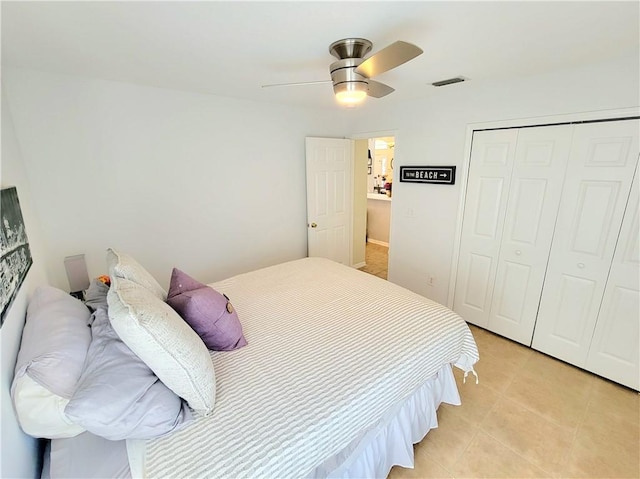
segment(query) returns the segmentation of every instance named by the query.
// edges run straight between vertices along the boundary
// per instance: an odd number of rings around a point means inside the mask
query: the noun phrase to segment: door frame
[[[467,125],[463,160],[458,173],[461,187],[456,224],[447,301],[447,307],[453,308],[456,281],[462,232],[462,226],[471,156],[472,141],[474,132],[482,130],[515,128],[558,125],[562,124],[618,120],[640,116],[640,107],[594,111],[516,119],[473,123]]]
[[[397,149],[399,141],[399,134],[398,130],[377,130],[375,131],[352,133],[348,138],[352,140],[360,140],[376,138],[380,137],[393,136],[395,141],[394,152],[394,172],[395,170],[395,165],[399,164],[397,160]],[[391,261],[391,255],[393,231],[392,221],[391,219],[389,230],[388,268],[390,271]],[[354,160],[352,167],[353,169],[352,174],[355,179],[355,162]],[[392,200],[391,205],[391,218],[393,218],[393,206],[394,202]],[[352,212],[353,210],[353,205],[355,198],[355,190],[352,199]],[[353,240],[352,238],[351,249],[351,254],[353,258]]]

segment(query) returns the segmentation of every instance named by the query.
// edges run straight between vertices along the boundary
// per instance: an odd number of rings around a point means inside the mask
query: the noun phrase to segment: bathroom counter
[[[372,193],[368,193],[366,198],[373,200],[390,201],[393,199],[385,194]]]

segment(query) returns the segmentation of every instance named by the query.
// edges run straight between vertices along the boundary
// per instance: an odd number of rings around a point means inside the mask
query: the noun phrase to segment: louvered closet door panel
[[[480,326],[486,327],[488,320],[506,209],[518,130],[506,130],[484,131],[475,132],[473,137],[469,175],[463,222],[461,243],[454,300],[454,310],[467,321]]]
[[[640,327],[640,254],[639,249],[640,209],[638,171],[636,171],[631,194],[626,210],[611,269],[605,290],[602,304],[587,359],[586,369],[635,389],[640,389],[640,353],[639,349]]]
[[[534,348],[584,368],[601,303],[605,286],[624,213],[638,156],[638,120],[627,120],[579,125],[575,126],[571,153],[555,232],[533,340]]]
[[[562,186],[571,146],[573,125],[527,128],[519,130],[505,222],[497,269],[496,279],[488,322],[488,329],[526,345],[531,345],[534,327],[548,260],[550,247],[562,191]]]

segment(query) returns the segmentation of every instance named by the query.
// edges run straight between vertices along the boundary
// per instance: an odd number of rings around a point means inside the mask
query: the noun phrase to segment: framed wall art
[[[0,214],[1,218],[0,231],[0,275],[2,280],[0,286],[0,300],[2,309],[0,316],[0,328],[4,322],[5,317],[21,286],[29,270],[33,263],[16,188],[11,187],[0,190]]]

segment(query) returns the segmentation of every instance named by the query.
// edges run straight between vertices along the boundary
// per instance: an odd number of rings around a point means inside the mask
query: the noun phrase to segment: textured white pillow
[[[110,248],[107,251],[107,264],[109,269],[109,273],[111,277],[123,278],[133,282],[143,287],[151,292],[156,296],[164,301],[167,299],[167,293],[152,275],[146,269],[130,256],[126,254],[117,252]]]
[[[191,328],[172,308],[142,286],[126,279],[115,276],[112,280],[112,284],[107,297],[109,318],[114,329],[126,345],[143,360],[166,386],[188,402],[189,406],[203,415],[208,415],[212,412],[215,401],[215,373],[209,352],[199,336]]]

